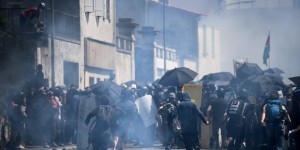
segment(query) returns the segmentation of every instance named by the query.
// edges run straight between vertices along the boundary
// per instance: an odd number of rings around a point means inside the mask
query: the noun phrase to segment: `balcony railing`
[[[54,21],[54,34],[65,38],[69,38],[77,40],[81,39],[80,38],[80,21],[79,16],[77,16],[59,11],[55,10],[54,13],[54,17],[52,17],[52,11],[53,10],[49,9],[47,10],[42,12],[40,16],[40,21],[44,24],[44,28],[43,33],[48,34],[52,33],[52,24]],[[39,22],[34,20],[30,22],[30,27],[23,28],[20,24],[20,20],[19,20],[21,12],[25,10],[24,8],[0,8],[0,15],[4,17],[5,19],[6,25],[6,29],[10,30],[16,33],[34,33],[41,32],[34,26]]]
[[[131,45],[131,39],[129,37],[118,35],[116,39],[117,39],[116,42],[117,40],[116,46],[117,44],[117,49],[120,51],[127,52],[131,53],[131,48],[132,50]]]

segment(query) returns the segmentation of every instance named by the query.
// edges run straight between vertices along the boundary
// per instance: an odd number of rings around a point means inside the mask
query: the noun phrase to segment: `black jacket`
[[[198,108],[195,103],[194,103],[191,101],[184,101],[180,103],[179,103],[177,107],[176,112],[178,116],[178,120],[180,121],[181,125],[181,133],[197,133],[201,132],[199,130],[200,124],[199,117],[204,122],[206,122],[206,120],[203,114]]]

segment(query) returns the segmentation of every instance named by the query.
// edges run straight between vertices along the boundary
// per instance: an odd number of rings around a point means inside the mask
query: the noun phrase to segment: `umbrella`
[[[291,77],[289,78],[293,83],[294,81],[294,85],[295,83],[298,87],[300,84],[300,76],[295,76],[297,77]]]
[[[110,97],[113,101],[112,103],[114,103],[120,99],[122,90],[122,87],[114,82],[107,80],[105,81],[99,81],[99,82],[95,84],[90,86],[91,91],[97,96],[100,96],[105,95]]]
[[[203,78],[199,81],[201,81],[205,84],[209,84],[224,85],[229,85],[234,78],[233,74],[229,72],[219,72],[217,73],[213,73],[203,76]]]
[[[158,83],[164,86],[181,86],[186,83],[188,83],[194,79],[198,74],[198,73],[188,68],[184,67],[179,67],[181,68],[176,68],[168,71],[164,74]]]
[[[243,86],[247,88],[255,91],[259,90],[260,92],[264,93],[270,90],[278,90],[284,87],[285,86],[282,80],[282,79],[275,75],[267,75],[261,74],[263,75],[252,76],[247,79],[243,84]]]
[[[237,79],[240,81],[244,80],[251,76],[261,74],[264,72],[262,70],[257,64],[253,63],[244,63],[243,65],[236,70]]]
[[[270,68],[263,71],[265,73],[270,73],[279,75],[286,72],[284,72],[284,71],[278,68]]]

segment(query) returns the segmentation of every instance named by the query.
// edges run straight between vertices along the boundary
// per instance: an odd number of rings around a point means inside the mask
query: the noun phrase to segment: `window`
[[[101,81],[101,79],[99,78],[97,78],[97,83]]]
[[[131,41],[130,40],[126,40],[126,50],[132,51],[131,50]]]
[[[94,77],[89,77],[89,85],[91,85],[95,84],[94,81]]]
[[[207,38],[206,40],[207,36],[207,32],[206,27],[207,26],[203,25],[203,55],[205,58],[208,54],[207,49]]]

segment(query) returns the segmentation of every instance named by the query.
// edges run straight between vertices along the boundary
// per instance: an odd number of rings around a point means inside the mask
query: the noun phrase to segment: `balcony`
[[[21,12],[25,10],[24,8],[0,8],[0,14],[4,19],[5,17],[5,28],[8,30],[18,34],[30,34],[34,35],[39,34],[45,35],[53,33],[52,32],[52,24],[54,21],[54,30],[55,36],[65,37],[64,38],[76,40],[80,40],[80,21],[79,16],[74,15],[55,10],[54,13],[54,17],[52,17],[52,10],[50,9],[46,9],[48,10],[42,12],[40,16],[41,19],[39,24],[36,18],[30,21],[26,27],[21,27],[19,19]]]

